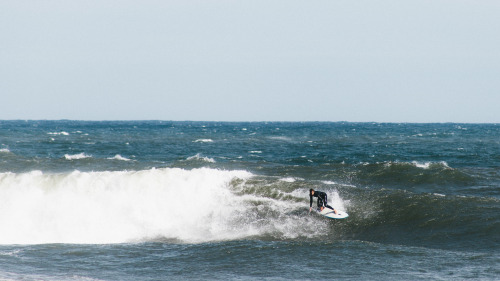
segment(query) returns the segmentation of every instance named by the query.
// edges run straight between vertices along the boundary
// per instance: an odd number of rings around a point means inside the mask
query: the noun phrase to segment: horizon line
[[[500,122],[463,122],[447,121],[443,122],[437,121],[433,122],[403,121],[349,121],[345,120],[337,121],[329,121],[311,120],[305,121],[277,120],[243,121],[221,120],[181,120],[153,119],[69,119],[63,118],[61,119],[0,119],[0,121],[42,121],[55,122],[59,121],[82,122],[199,122],[222,123],[364,123],[387,124],[491,124],[495,125],[500,124]]]

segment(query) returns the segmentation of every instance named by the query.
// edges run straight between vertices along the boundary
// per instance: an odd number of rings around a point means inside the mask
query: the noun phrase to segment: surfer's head
[[[314,195],[314,189],[311,188],[310,191],[310,196]]]

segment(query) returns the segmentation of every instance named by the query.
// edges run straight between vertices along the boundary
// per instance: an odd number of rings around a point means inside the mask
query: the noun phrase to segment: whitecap
[[[413,161],[412,164],[416,167],[424,169],[429,169],[432,163],[433,162],[428,162],[422,163],[415,161]]]
[[[438,163],[442,164],[441,165],[448,169],[452,169],[448,164],[446,161],[442,161]]]
[[[64,131],[60,132],[50,132],[47,134],[52,135],[62,135],[67,136],[70,134],[67,132]]]
[[[292,183],[296,181],[296,179],[292,177],[287,177],[285,178],[281,178],[280,181],[289,182],[287,183]]]
[[[283,136],[272,136],[274,137],[269,137],[269,139],[283,141],[291,141],[293,140],[289,137]]]
[[[200,155],[199,153],[195,155],[187,158],[186,160],[199,160],[211,163],[215,163],[216,161],[212,158],[201,156],[201,153]]]
[[[435,165],[440,165],[447,169],[451,169],[446,161],[434,162],[426,162],[422,163],[417,161],[413,161],[412,164],[413,165],[416,167],[423,169],[428,169],[432,167],[433,165],[435,168]]]
[[[213,142],[213,140],[211,139],[198,139],[193,142],[197,142],[208,143]]]
[[[68,155],[70,154],[65,154],[64,158],[67,160],[78,160],[87,158],[91,158],[93,156],[90,156],[84,153],[78,153],[80,154]]]
[[[9,256],[18,257],[18,254],[22,251],[18,249],[14,250],[10,250],[0,251],[0,256]]]
[[[113,160],[127,161],[131,161],[131,159],[126,158],[122,156],[119,154],[118,154],[113,157],[108,158],[106,159]]]
[[[336,182],[332,181],[322,181],[323,184],[332,185],[338,184]]]

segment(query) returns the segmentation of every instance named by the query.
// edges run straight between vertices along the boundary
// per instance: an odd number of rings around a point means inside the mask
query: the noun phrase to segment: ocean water
[[[500,124],[396,124],[374,123],[260,123],[134,121],[126,122],[41,121],[0,121],[0,280],[396,280],[500,280]],[[330,205],[349,213],[349,219],[330,220],[309,212],[309,188],[327,192]]]

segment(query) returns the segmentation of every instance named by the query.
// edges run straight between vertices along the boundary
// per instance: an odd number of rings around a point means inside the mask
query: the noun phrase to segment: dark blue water
[[[392,124],[370,123],[245,123],[136,121],[126,122],[38,121],[0,121],[0,280],[221,280],[288,279],[417,280],[460,280],[467,279],[498,280],[500,273],[500,124]],[[349,213],[349,219],[332,221],[309,212],[308,188],[324,191],[328,194],[330,204]]]

